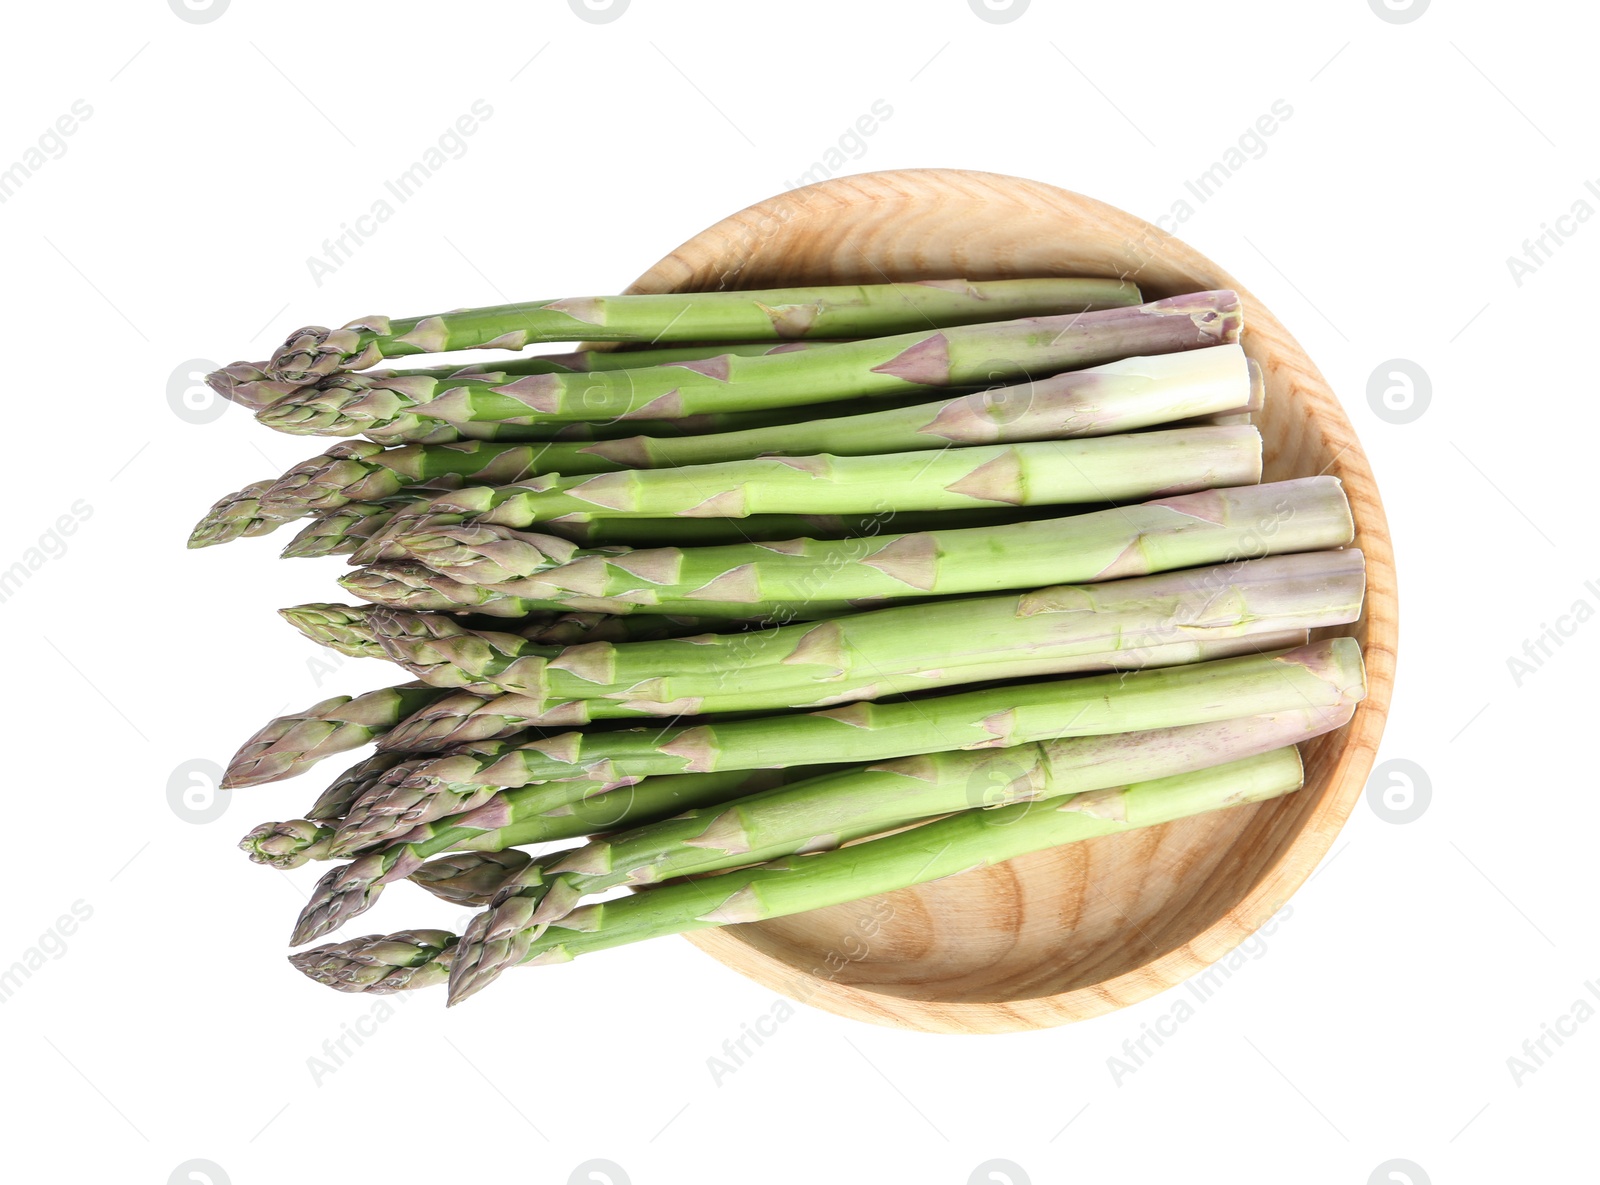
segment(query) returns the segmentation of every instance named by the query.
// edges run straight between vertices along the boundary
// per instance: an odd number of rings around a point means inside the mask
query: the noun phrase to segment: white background
[[[1012,23],[984,22],[961,0],[890,4],[638,0],[612,24],[585,22],[561,0],[441,5],[237,1],[208,24],[144,3],[14,6],[0,115],[0,169],[19,159],[80,99],[93,113],[0,207],[10,475],[0,566],[54,552],[3,605],[12,713],[0,968],[45,944],[44,964],[4,1002],[8,1179],[252,1182],[342,1178],[531,1181],[577,1180],[966,1183],[1195,1179],[1364,1183],[1395,1157],[1413,1162],[1412,1183],[1589,1179],[1600,1023],[1579,1023],[1535,1072],[1515,1078],[1506,1060],[1573,1008],[1600,971],[1592,930],[1596,625],[1585,624],[1518,687],[1506,660],[1581,599],[1600,608],[1590,495],[1597,434],[1593,288],[1600,220],[1583,223],[1519,284],[1506,260],[1600,183],[1593,122],[1593,21],[1580,6],[1437,3],[1410,24],[1383,21],[1365,1],[1096,4],[1039,1]],[[328,660],[275,619],[273,607],[334,596],[338,561],[276,561],[276,539],[186,553],[186,530],[215,497],[315,451],[231,408],[205,423],[168,405],[169,376],[187,359],[258,358],[296,324],[616,289],[701,226],[794,183],[880,98],[893,112],[836,172],[944,164],[1018,174],[1076,189],[1155,219],[1281,98],[1294,113],[1177,232],[1239,276],[1292,328],[1340,393],[1377,470],[1394,531],[1404,616],[1398,687],[1381,757],[1418,762],[1433,788],[1421,817],[1397,825],[1363,801],[1317,875],[1241,970],[1134,1073],[1114,1077],[1107,1060],[1174,1008],[1184,988],[1089,1023],[1042,1033],[963,1039],[881,1030],[803,1008],[720,1086],[706,1062],[776,1000],[676,939],[514,977],[460,1010],[419,995],[399,1007],[331,1074],[309,1068],[375,1002],[318,989],[288,968],[282,942],[315,869],[280,875],[248,864],[233,842],[257,820],[296,815],[340,761],[294,782],[239,792],[210,823],[169,802],[169,779],[187,762],[223,762],[246,733],[278,711],[392,681],[377,664]],[[307,263],[479,98],[494,112],[454,159],[319,286]],[[1423,368],[1433,400],[1412,423],[1388,423],[1367,404],[1368,376],[1395,357]],[[354,931],[460,924],[459,911],[399,886]],[[70,536],[39,541],[76,503],[90,512]],[[89,920],[45,938],[76,903]]]

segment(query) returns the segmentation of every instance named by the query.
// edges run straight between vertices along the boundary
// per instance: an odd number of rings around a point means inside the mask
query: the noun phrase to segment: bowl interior
[[[935,1031],[998,1031],[1058,1024],[1110,1011],[1179,982],[1224,955],[1277,911],[1323,856],[1363,787],[1388,708],[1395,640],[1394,572],[1383,511],[1364,454],[1327,383],[1275,318],[1221,269],[1165,232],[1110,206],[1033,181],[953,170],[912,170],[838,179],[775,197],[708,228],[647,271],[629,291],[678,291],[945,278],[993,279],[1028,275],[1127,275],[1152,299],[1214,287],[1239,290],[1247,314],[1243,346],[1265,368],[1269,396],[1259,424],[1266,443],[1267,480],[1327,472],[1345,481],[1369,571],[1366,615],[1345,631],[1364,642],[1370,693],[1347,727],[1304,746],[1307,786],[1291,797],[1074,845],[865,901],[691,936],[691,941],[733,968],[796,999],[858,1019]]]

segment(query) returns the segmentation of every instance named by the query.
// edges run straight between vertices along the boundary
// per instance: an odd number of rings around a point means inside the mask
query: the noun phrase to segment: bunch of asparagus
[[[330,861],[292,932],[295,947],[333,933],[400,879],[480,911],[461,936],[425,929],[345,939],[291,956],[305,975],[344,991],[386,992],[446,983],[451,1004],[478,992],[508,967],[556,962],[614,945],[711,926],[758,921],[907,887],[1046,848],[1291,793],[1303,780],[1296,744],[1345,724],[1365,692],[1360,648],[1325,632],[1359,617],[1365,578],[1346,497],[1332,477],[1261,482],[1264,378],[1239,345],[1243,317],[1233,292],[1192,293],[1148,303],[1124,280],[1047,278],[566,299],[297,330],[268,362],[236,363],[210,376],[214,387],[280,432],[355,438],[216,502],[189,541],[206,547],[306,520],[285,556],[349,555],[342,586],[364,604],[308,603],[280,611],[307,638],[349,656],[390,660],[414,679],[269,721],[233,757],[227,787],[272,783],[374,741],[375,751],[338,776],[300,817],[258,825],[240,843],[254,861],[281,869]],[[367,369],[391,358],[583,340],[621,346],[416,369]]]

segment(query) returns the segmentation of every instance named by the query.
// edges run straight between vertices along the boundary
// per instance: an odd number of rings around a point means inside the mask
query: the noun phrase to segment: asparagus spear
[[[1292,746],[1204,770],[1041,802],[1022,802],[989,810],[969,810],[898,833],[853,845],[645,890],[623,898],[582,906],[548,928],[526,924],[527,908],[518,897],[476,920],[464,941],[471,947],[452,959],[449,1002],[455,1005],[483,988],[508,966],[564,962],[586,953],[636,941],[715,926],[765,920],[864,898],[1002,862],[1031,852],[1292,793],[1304,783],[1299,751]]]
[[[273,479],[265,479],[250,484],[218,500],[194,527],[189,537],[187,547],[195,549],[226,543],[238,538],[258,536],[274,531],[283,521],[265,514],[261,511],[260,496],[273,486]]]
[[[416,503],[408,500],[392,500],[385,502],[351,502],[330,513],[313,519],[295,535],[280,553],[283,558],[315,558],[332,555],[351,554],[388,526],[398,512]]]
[[[483,348],[519,350],[533,343],[571,341],[726,342],[770,342],[804,338],[857,337],[1052,313],[1080,312],[1138,304],[1137,287],[1119,279],[1043,279],[976,282],[957,280],[740,291],[583,297],[456,310],[445,314],[395,320],[385,317],[362,318],[336,330],[313,326],[297,330],[273,356],[270,372],[279,381],[303,383],[342,370],[361,370],[389,357]]]
[[[610,518],[584,522],[552,522],[540,524],[540,532],[592,547],[613,546],[647,547],[670,546],[713,546],[738,543],[787,540],[795,538],[838,539],[877,535],[889,529],[908,531],[1007,524],[1086,512],[1099,507],[1055,506],[1051,507],[1009,507],[925,512],[893,511],[861,515],[752,515],[742,518]],[[356,543],[340,541],[336,550],[342,555],[354,551]],[[525,616],[519,609],[509,615]]]
[[[796,341],[774,346],[769,343],[729,344],[624,350],[582,350],[574,352],[503,359],[491,365],[476,363],[384,372],[385,376],[465,377],[496,373],[511,375],[605,371],[696,360],[723,354],[753,355],[803,350],[819,343]],[[207,376],[207,381],[219,394],[252,410],[258,410],[305,384],[275,381],[268,375],[269,362],[236,362]]]
[[[537,832],[540,842],[653,823],[680,812],[797,781],[837,766],[812,764],[748,770],[738,779],[709,779],[681,774],[647,778],[601,779],[570,778],[541,782],[516,798],[518,833],[524,833],[535,815],[540,819]],[[471,822],[476,826],[495,819],[504,808],[499,787],[482,784],[447,789],[436,784],[413,786],[401,784],[406,766],[400,766],[394,779],[379,780],[353,807],[318,851],[318,858],[343,858],[405,839],[419,828],[446,819]]]
[[[311,809],[306,812],[306,819],[320,823],[332,823],[345,817],[351,805],[374,786],[387,771],[403,762],[406,758],[403,753],[384,751],[373,754],[345,770],[321,793]]]
[[[296,923],[290,945],[300,945],[334,929],[371,907],[386,885],[404,879],[432,857],[459,849],[492,850],[539,841],[552,833],[587,834],[589,812],[575,809],[552,815],[559,807],[576,808],[565,787],[540,784],[507,791],[476,809],[417,826],[397,840],[328,871],[318,882]],[[794,775],[789,771],[738,771],[676,775],[665,780],[675,785],[662,787],[647,780],[627,789],[649,802],[722,802]]]
[[[892,523],[897,529],[906,530],[1007,523],[1080,512],[1084,507],[981,508],[936,512],[889,512],[855,516],[753,515],[740,519],[615,518],[585,523],[545,523],[541,531],[590,546],[618,545],[635,546],[711,545],[795,538],[841,538],[878,533]],[[352,504],[319,519],[284,550],[284,556],[349,554],[386,523],[361,509],[345,520],[340,516],[358,504]]]
[[[487,905],[510,877],[526,866],[533,857],[518,848],[492,852],[460,852],[434,858],[416,869],[409,879],[434,895],[453,904],[483,907]]]
[[[776,455],[859,455],[939,449],[954,444],[978,444],[1105,435],[1235,409],[1250,397],[1249,371],[1241,347],[1233,344],[1173,354],[1124,360],[1012,387],[995,389],[934,403],[708,435],[661,439],[644,435],[596,442],[412,444],[390,450],[369,441],[345,441],[292,468],[261,496],[264,510],[286,520],[346,503],[392,497],[414,484],[446,477],[468,479],[479,485],[503,485],[550,472],[569,476],[631,469],[676,467]]]
[[[298,867],[309,860],[328,858],[329,844],[334,834],[334,829],[310,819],[293,819],[288,821],[263,823],[253,828],[237,845],[248,854],[251,860],[281,870]]]
[[[487,858],[507,854],[518,845],[546,843],[656,822],[688,810],[727,801],[832,767],[818,765],[777,770],[748,771],[741,780],[670,777],[649,778],[568,802],[566,790],[546,793],[549,800],[557,803],[508,825],[462,834],[459,851],[448,857],[462,867],[472,852]],[[311,818],[259,824],[238,845],[255,861],[280,869],[293,869],[311,860],[327,860],[351,854],[335,847],[338,817],[315,816]],[[497,792],[487,792],[476,800],[479,806],[492,804]],[[410,879],[416,879],[438,860],[423,865]],[[472,904],[488,905],[487,898]]]
[[[486,585],[533,605],[626,614],[704,600],[730,603],[802,604],[812,600],[863,602],[987,592],[1120,578],[1259,555],[1345,546],[1353,539],[1353,520],[1338,478],[1318,477],[1263,485],[1211,490],[1069,517],[1002,526],[885,535],[870,539],[588,553],[575,552],[568,541],[503,529],[469,526],[395,535],[390,543],[427,567],[457,582]]]
[[[728,628],[725,619],[661,615],[618,616],[591,612],[550,612],[531,614],[512,623],[492,618],[458,618],[458,623],[474,629],[508,630],[534,644],[561,647],[599,641],[631,641],[678,637]],[[311,603],[278,610],[279,614],[310,639],[351,657],[386,658],[371,628],[370,619],[376,608],[369,605],[357,606],[326,603]]]
[[[445,697],[440,689],[419,683],[408,683],[355,696],[337,696],[321,701],[306,710],[274,719],[245,742],[231,760],[221,784],[226,789],[278,781],[298,774],[327,756],[362,746],[418,710]]]
[[[457,819],[495,802],[499,789],[482,785],[460,795],[436,790],[418,795],[387,782],[379,782],[368,795],[355,802],[322,849],[329,857],[346,858],[400,840],[422,826],[443,819]],[[579,779],[539,784],[540,803],[552,803],[558,806],[585,800],[614,788],[614,784],[593,780]],[[544,811],[530,806],[523,812],[525,816]]]
[[[308,542],[294,541],[285,555],[343,554],[348,548],[338,531],[377,511],[354,506],[424,497],[432,489],[449,488],[459,478],[456,469],[479,480],[510,482],[526,473],[514,462],[520,451],[541,454],[545,448],[577,449],[597,440],[634,436],[643,431],[661,436],[754,431],[765,427],[807,422],[817,409],[802,407],[770,411],[701,416],[669,421],[629,421],[621,426],[581,422],[552,426],[550,431],[523,430],[484,434],[489,438],[504,437],[512,443],[466,439],[453,427],[423,435],[440,441],[387,450],[374,441],[343,441],[274,479],[262,479],[220,499],[193,529],[188,546],[198,548],[272,532],[282,525],[320,510],[348,508],[359,517],[349,520],[324,515],[321,527],[302,533]],[[416,468],[432,475],[394,483],[384,480],[361,483],[370,495],[360,498],[319,497],[324,482],[355,473],[355,467],[384,453],[395,455],[397,470]],[[770,537],[808,533],[804,527],[772,526]],[[414,462],[400,455],[408,449],[426,449],[429,455]],[[876,401],[913,408],[922,399]],[[734,539],[757,538],[743,529]],[[619,542],[634,542],[625,529]],[[380,495],[379,489],[391,485],[395,492]],[[552,437],[571,440],[555,446]]]
[[[439,495],[399,513],[379,536],[353,553],[354,564],[407,556],[396,541],[410,534],[455,525],[463,520],[518,529],[551,520],[579,521],[608,517],[741,517],[754,513],[872,513],[1123,501],[1259,482],[1261,474],[1261,437],[1252,426],[1191,428],[1080,440],[1046,441],[952,449],[934,454],[904,453],[860,457],[821,455],[799,458],[764,458],[663,470],[637,470],[577,478],[550,476],[501,487],[472,487]]]
[[[298,389],[305,384],[275,380],[269,373],[267,361],[256,363],[240,361],[218,369],[206,376],[206,382],[213,390],[227,399],[253,411],[259,411],[277,399]]]
[[[382,640],[389,657],[430,685],[515,693],[542,705],[542,724],[575,724],[593,719],[758,710],[836,703],[995,677],[995,667],[1022,660],[1042,671],[1057,661],[1070,668],[1085,655],[1135,651],[1167,643],[1345,624],[1360,615],[1364,567],[1359,550],[1271,557],[1090,585],[1064,585],[1018,594],[930,602],[740,634],[578,647],[552,660],[509,635],[473,633],[442,618],[408,619],[412,632],[385,630]]]
[[[962,510],[929,511],[887,511],[859,515],[759,514],[738,518],[607,518],[584,522],[551,522],[540,524],[539,532],[559,536],[588,547],[621,546],[639,547],[706,546],[806,538],[823,540],[874,536],[891,530],[903,532],[1008,524],[1087,512],[1101,507],[1079,505],[1044,507],[978,507]]]
[[[637,886],[826,849],[975,806],[991,807],[1093,791],[1197,770],[1299,743],[1344,725],[1354,710],[1353,702],[1332,710],[1301,709],[1274,715],[1168,729],[1036,743],[1013,749],[930,754],[845,771],[678,816],[661,823],[594,840],[577,850],[556,853],[508,878],[495,905],[520,897],[515,909],[526,926],[556,923],[586,897],[625,885]],[[466,948],[476,957],[473,928],[468,928]]]
[[[289,955],[291,964],[317,982],[345,992],[382,994],[446,983],[457,937],[437,929],[421,929],[386,935],[369,935]]]
[[[279,615],[309,639],[349,657],[366,658],[384,658],[384,653],[365,625],[371,611],[369,607],[326,603],[308,603],[277,610]]]
[[[504,384],[470,378],[441,380],[419,377],[379,379],[342,375],[285,395],[256,415],[266,426],[294,434],[391,436],[430,432],[431,422],[536,424],[578,420],[658,419],[905,394],[947,387],[1018,380],[1135,356],[1177,352],[1237,341],[1241,325],[1240,303],[1235,293],[1223,291],[1180,296],[1151,304],[1092,312],[1027,318],[875,338],[820,347],[792,357],[718,357],[697,362],[586,375],[529,375]]]
[[[344,818],[351,804],[376,785],[384,772],[402,763],[403,755],[394,753],[376,753],[346,770],[322,793],[305,818],[263,823],[252,829],[238,844],[254,861],[280,869],[290,869],[311,861],[331,858],[337,822]]]
[[[521,619],[531,614],[583,607],[573,603],[546,599],[532,600],[517,594],[523,581],[512,581],[499,585],[464,584],[415,563],[381,563],[368,566],[340,578],[339,583],[346,591],[386,608],[424,611],[465,612],[492,617]],[[801,602],[725,602],[686,600],[658,602],[650,608],[650,614],[662,613],[674,616],[697,616],[722,622],[718,628],[727,632],[741,625],[840,616],[854,611],[855,606],[843,600],[805,600]]]
[[[380,749],[415,754],[435,752],[452,747],[514,736],[532,724],[540,712],[540,703],[521,695],[484,695],[459,691],[414,714],[377,741]],[[1082,672],[1127,671],[1176,666],[1302,646],[1308,641],[1306,629],[1269,632],[1241,637],[1166,644],[1135,651],[1085,656],[1077,670]],[[991,668],[987,680],[1031,678],[1072,673],[1064,670],[1029,671],[1019,666],[1013,670]]]
[[[914,701],[866,703],[821,712],[653,729],[627,729],[481,742],[435,757],[412,756],[394,765],[363,796],[361,808],[372,815],[430,820],[486,803],[500,790],[545,783],[578,790],[587,783],[617,787],[641,779],[660,784],[664,775],[749,768],[807,766],[824,759],[866,764],[949,750],[985,750],[1078,736],[1131,733],[1209,723],[1239,715],[1260,716],[1297,709],[1346,714],[1366,693],[1359,645],[1352,639],[1337,638],[1270,655],[1253,655],[1183,666],[962,692]],[[605,795],[584,800],[599,807]],[[588,817],[611,818],[606,810]]]
[[[347,436],[363,433],[369,441],[387,446],[414,444],[439,445],[462,442],[591,442],[635,436],[674,437],[740,431],[782,424],[803,423],[818,416],[842,414],[852,406],[833,398],[825,405],[783,405],[747,411],[715,411],[669,418],[554,420],[524,416],[509,420],[456,422],[405,413],[397,418],[343,422],[328,435]],[[359,402],[397,387],[413,388],[425,381],[389,377],[386,372],[343,373],[297,391],[275,414],[295,420],[319,417],[325,408],[336,410],[353,401]],[[935,395],[927,388],[908,385],[901,394],[873,396],[870,404],[876,409],[914,406],[935,398],[971,393],[979,384],[941,388]],[[501,371],[469,370],[440,385],[452,390],[465,382],[499,388],[517,380]]]

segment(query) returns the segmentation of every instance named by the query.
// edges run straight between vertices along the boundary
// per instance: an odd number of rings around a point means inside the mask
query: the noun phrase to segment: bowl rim
[[[1105,202],[1041,182],[988,172],[934,168],[879,171],[838,177],[768,197],[707,227],[662,258],[629,286],[627,292],[664,292],[703,287],[700,262],[731,249],[752,250],[771,226],[782,226],[801,212],[878,200],[904,201],[941,188],[967,198],[980,191],[1030,196],[1112,229],[1150,253],[1147,262],[1124,273],[1130,279],[1155,260],[1206,279],[1206,287],[1234,289],[1245,308],[1246,350],[1266,368],[1269,387],[1291,385],[1308,421],[1335,455],[1324,471],[1342,478],[1358,528],[1353,544],[1367,554],[1367,595],[1362,620],[1350,629],[1362,632],[1369,691],[1349,723],[1335,735],[1340,745],[1314,806],[1245,893],[1217,919],[1181,943],[1126,971],[1069,991],[1007,1001],[943,1001],[895,995],[813,974],[752,945],[738,926],[693,932],[684,937],[723,964],[770,989],[837,1015],[882,1025],[945,1033],[989,1033],[1051,1027],[1109,1013],[1174,987],[1223,958],[1276,914],[1315,871],[1360,798],[1377,752],[1391,700],[1398,635],[1395,568],[1387,523],[1371,468],[1348,418],[1325,378],[1288,331],[1259,300],[1201,252],[1159,227]],[[738,288],[737,272],[718,274],[718,287]]]

